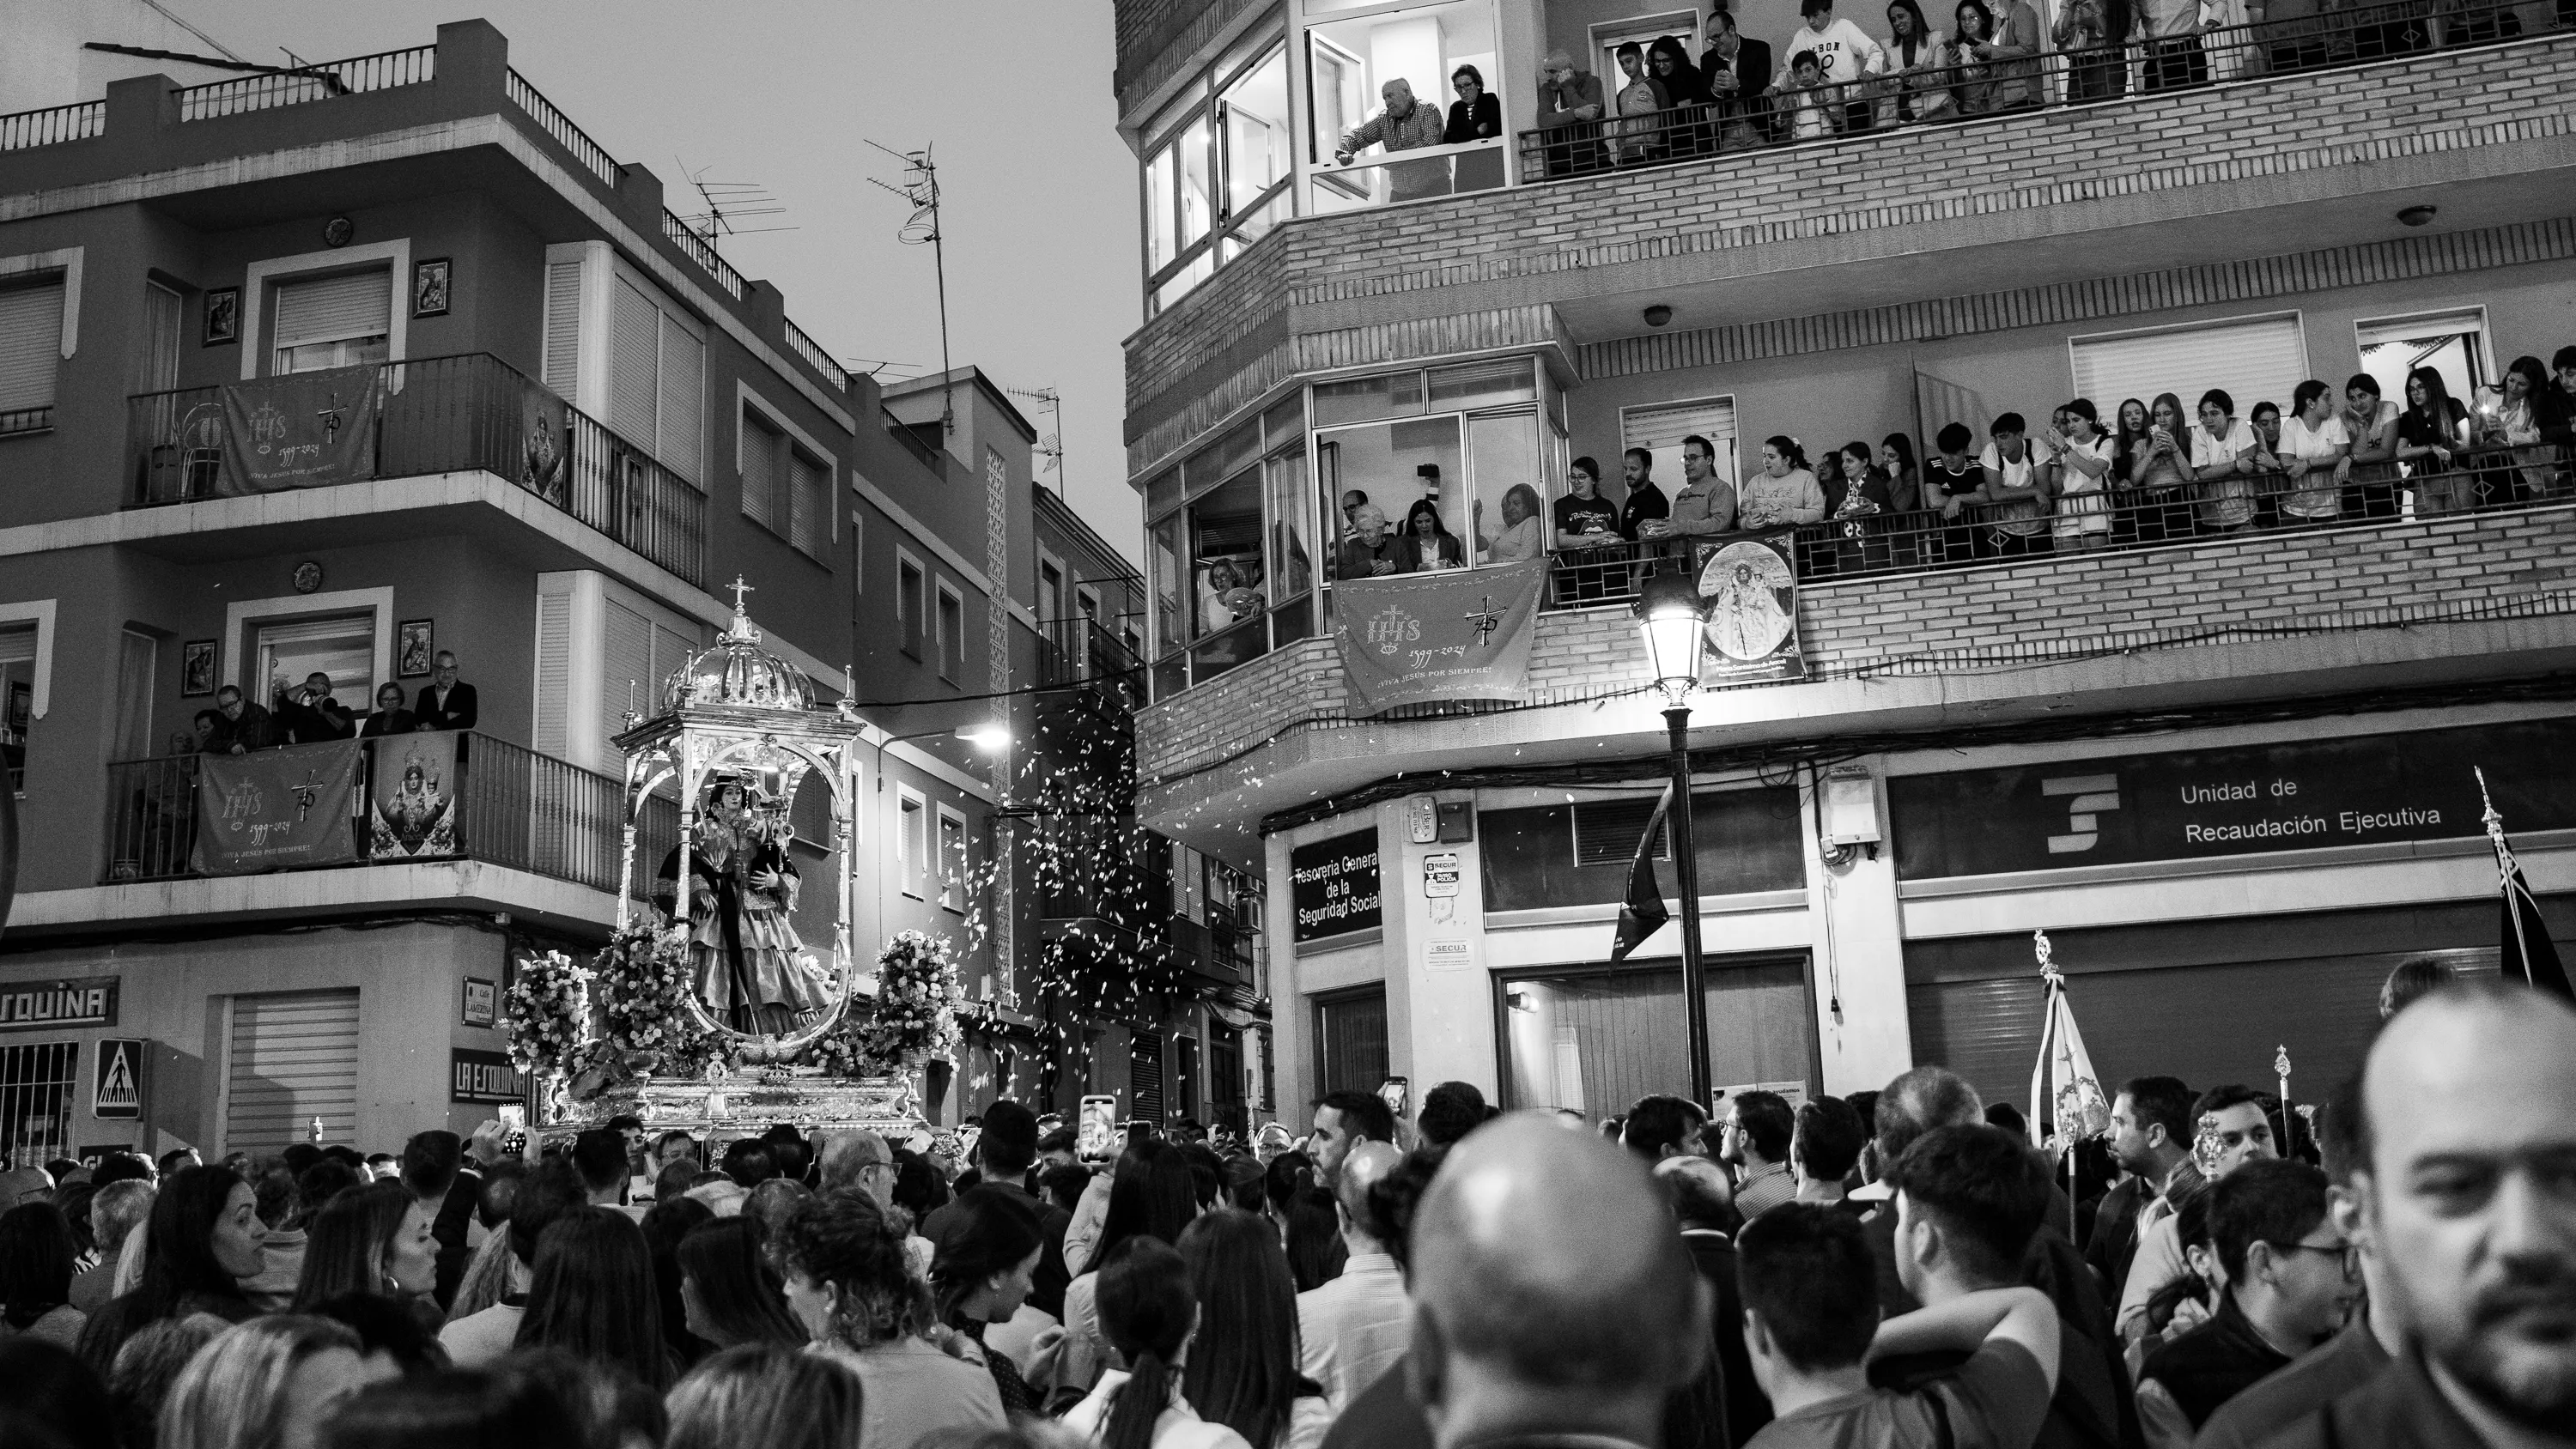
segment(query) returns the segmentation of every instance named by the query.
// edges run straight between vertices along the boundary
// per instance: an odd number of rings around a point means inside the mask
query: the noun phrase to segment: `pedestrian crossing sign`
[[[93,1112],[98,1119],[134,1119],[140,1116],[141,1092],[145,1042],[134,1039],[102,1039],[99,1043],[94,1089]]]

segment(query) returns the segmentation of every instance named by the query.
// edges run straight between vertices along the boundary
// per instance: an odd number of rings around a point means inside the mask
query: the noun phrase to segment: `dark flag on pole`
[[[2531,987],[2567,998],[2576,999],[2540,911],[2504,833],[2502,819],[2487,794],[2482,770],[2476,772],[2485,804],[2483,821],[2495,852],[2500,874],[2501,910],[2501,973],[2508,981],[2518,972]]]
[[[1672,786],[1668,783],[1653,810],[1642,835],[1633,860],[1625,899],[1618,920],[1616,937],[1610,958],[1613,963],[1620,961],[1669,920],[1653,864],[1659,838],[1672,797]]]

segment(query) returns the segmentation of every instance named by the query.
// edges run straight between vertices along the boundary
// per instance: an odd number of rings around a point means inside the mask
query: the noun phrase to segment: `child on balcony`
[[[1801,50],[1791,58],[1789,83],[1777,91],[1781,111],[1787,115],[1789,133],[1792,140],[1823,138],[1840,132],[1840,86],[1827,86],[1820,60],[1812,51]]]

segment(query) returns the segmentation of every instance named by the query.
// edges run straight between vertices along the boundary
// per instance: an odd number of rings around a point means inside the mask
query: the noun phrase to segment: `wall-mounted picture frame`
[[[431,676],[434,653],[434,620],[424,618],[399,621],[397,644],[397,678],[421,678]]]
[[[190,698],[212,696],[217,690],[217,641],[212,639],[185,641],[182,651],[182,696]]]
[[[412,286],[412,318],[422,318],[445,315],[450,311],[452,259],[442,257],[415,262]]]
[[[0,722],[13,738],[23,738],[30,727],[32,712],[32,681],[14,680],[9,684],[4,713],[0,713]]]
[[[462,980],[462,1020],[467,1026],[490,1027],[497,1023],[497,981],[468,976]]]
[[[237,343],[239,339],[240,288],[213,288],[204,293],[202,345],[213,346]]]

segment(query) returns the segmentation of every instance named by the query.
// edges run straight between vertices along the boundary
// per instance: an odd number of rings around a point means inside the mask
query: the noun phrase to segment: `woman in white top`
[[[1008,1425],[993,1379],[984,1367],[947,1355],[923,1336],[937,1321],[929,1292],[910,1264],[904,1237],[873,1204],[835,1195],[799,1203],[775,1242],[788,1308],[814,1339],[808,1351],[833,1357],[856,1370],[863,1386],[862,1440],[871,1445],[911,1445],[936,1432],[952,1428],[1001,1429]]]
[[[1841,129],[1850,132],[1870,129],[1872,107],[1864,89],[1853,83],[1887,70],[1887,57],[1877,41],[1849,21],[1833,17],[1833,0],[1801,0],[1802,25],[1777,54],[1784,60],[1774,84],[1775,93],[1794,89],[1793,58],[1804,51],[1816,56],[1829,95],[1844,106]]]
[[[1819,522],[1824,516],[1826,500],[1797,440],[1777,434],[1765,441],[1762,457],[1762,473],[1749,480],[1742,491],[1738,514],[1738,527],[1748,530]]]
[[[1498,533],[1488,535],[1483,532],[1483,499],[1476,499],[1471,507],[1471,525],[1487,562],[1498,563],[1540,558],[1545,548],[1541,505],[1536,492],[1528,483],[1516,484],[1505,492],[1501,507],[1504,526]]]
[[[2280,504],[2284,515],[2305,522],[2323,522],[2339,517],[2341,488],[2349,476],[2351,441],[2334,409],[2330,387],[2320,379],[2301,382],[2294,394],[2293,415],[2284,418],[2281,428],[2280,462],[2292,485]]]
[[[1892,39],[1884,54],[1888,76],[1879,103],[1879,125],[1888,126],[1950,118],[1953,104],[1949,88],[1950,50],[1942,33],[1929,25],[1916,0],[1891,0],[1886,12]]]
[[[2251,426],[2233,417],[2233,398],[2223,389],[2211,389],[2198,403],[2199,425],[2190,431],[2188,456],[2182,465],[2197,494],[2200,532],[2226,533],[2241,531],[2251,525],[2255,511],[2252,477],[2257,468],[2258,440]]]
[[[2096,407],[2089,399],[2076,398],[2063,407],[2064,427],[2052,426],[2045,438],[2058,466],[2056,489],[2060,496],[2052,522],[2057,548],[2094,549],[2109,545],[2111,521],[2107,506],[2107,480],[2111,466],[2111,440],[2102,433]]]
[[[1209,1421],[1226,1425],[1259,1449],[1317,1449],[1336,1416],[1321,1387],[1300,1372],[1301,1346],[1295,1284],[1278,1236],[1265,1218],[1248,1212],[1220,1209],[1199,1217],[1183,1233],[1178,1247],[1189,1273],[1200,1316],[1182,1381],[1185,1399]]]
[[[1128,1367],[1105,1374],[1092,1394],[1062,1420],[1068,1430],[1107,1449],[1252,1449],[1242,1436],[1225,1424],[1202,1421],[1183,1394],[1182,1380],[1199,1313],[1187,1266],[1174,1249],[1152,1238],[1135,1238],[1118,1248],[1100,1274],[1098,1301],[1101,1324]]]

